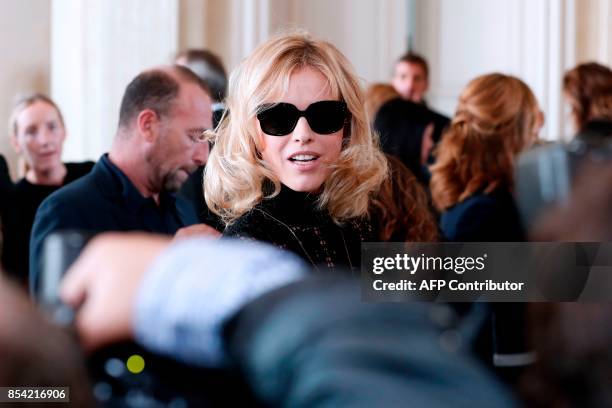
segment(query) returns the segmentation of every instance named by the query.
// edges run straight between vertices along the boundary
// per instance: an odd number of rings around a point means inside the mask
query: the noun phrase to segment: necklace
[[[275,217],[268,212],[260,208],[253,208],[259,211],[263,214],[276,222],[286,228],[295,239],[311,264],[319,273],[320,271],[317,263],[315,263],[302,241],[289,225]],[[353,266],[349,252],[347,246],[344,234],[341,228],[339,228],[339,232],[341,237],[344,249],[351,272],[354,272]]]

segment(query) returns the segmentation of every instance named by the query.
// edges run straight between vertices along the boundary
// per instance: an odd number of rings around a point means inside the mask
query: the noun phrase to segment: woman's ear
[[[17,154],[21,154],[22,153],[22,149],[20,145],[18,139],[17,141],[17,136],[13,134],[9,138],[10,143]]]

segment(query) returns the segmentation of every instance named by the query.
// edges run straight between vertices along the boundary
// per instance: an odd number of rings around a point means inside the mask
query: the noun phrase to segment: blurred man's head
[[[227,88],[227,73],[220,58],[213,53],[205,49],[188,49],[176,55],[175,64],[185,66],[191,70],[210,88],[212,97],[214,102],[220,102],[225,99]]]
[[[50,324],[35,308],[23,293],[0,276],[0,355],[2,359],[0,366],[0,385],[4,387],[70,387],[70,402],[75,406],[93,406],[91,390],[82,356],[76,340],[70,337],[68,333]]]
[[[211,99],[209,90],[199,78],[189,69],[179,66],[152,69],[139,74],[127,87],[121,105],[118,138],[131,140],[131,145],[139,156],[132,159],[136,161],[143,159],[142,168],[135,168],[147,189],[155,193],[163,190],[170,191],[178,190],[191,173],[207,162],[209,146],[203,137],[203,132],[212,127]],[[122,155],[118,146],[112,154]],[[124,155],[123,160],[132,160]]]
[[[429,84],[428,79],[429,72],[427,63],[424,58],[416,54],[409,52],[401,57],[395,64],[392,84],[396,91],[405,99],[417,103],[423,102],[424,96],[428,89]]]
[[[570,107],[572,120],[576,131],[581,131],[590,120],[599,120],[612,121],[612,71],[609,67],[596,63],[592,62],[578,65],[574,68],[566,72],[563,79],[563,89],[565,98]]]

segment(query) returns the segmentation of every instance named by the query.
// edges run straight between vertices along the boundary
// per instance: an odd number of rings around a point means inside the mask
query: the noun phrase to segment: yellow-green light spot
[[[126,366],[129,371],[134,374],[137,374],[143,371],[145,367],[145,362],[143,358],[139,355],[133,355],[128,358]]]

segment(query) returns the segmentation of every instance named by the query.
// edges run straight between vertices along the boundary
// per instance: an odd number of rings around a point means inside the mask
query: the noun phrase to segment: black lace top
[[[317,195],[294,191],[283,185],[279,195],[271,199],[264,200],[225,229],[224,236],[237,237],[268,242],[281,248],[292,251],[314,266],[317,271],[352,270],[353,274],[359,272],[361,242],[374,241],[375,237],[371,224],[365,219],[355,219],[344,222],[342,226],[335,224],[327,212],[316,208]]]

